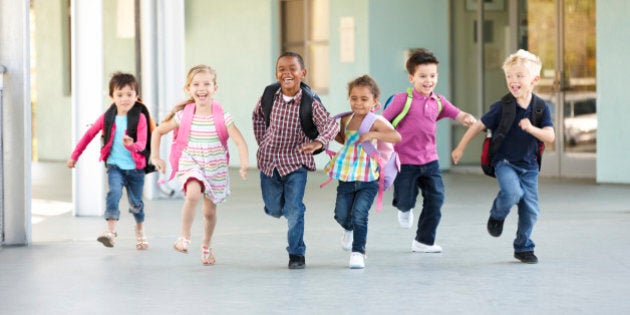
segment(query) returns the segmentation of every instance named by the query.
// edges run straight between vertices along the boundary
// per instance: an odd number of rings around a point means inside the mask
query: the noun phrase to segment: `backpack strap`
[[[117,113],[117,109],[115,105],[115,104],[112,103],[111,105],[105,113],[104,118],[104,124],[102,136],[102,147],[103,147],[108,143],[111,136],[111,130]]]
[[[413,88],[407,88],[407,96],[405,104],[403,108],[399,114],[393,119],[391,123],[394,128],[396,128],[400,122],[408,113],[410,109],[412,103],[413,97]],[[442,112],[443,106],[442,101],[440,95],[435,94],[436,100],[438,104],[438,115]],[[389,105],[393,99],[393,94],[386,102],[385,108]]]
[[[379,181],[377,197],[376,202],[376,211],[380,212],[382,208],[382,203],[385,187],[385,165],[386,161],[382,157],[378,150],[371,141],[366,141],[361,143],[362,147],[369,156],[376,161],[379,166]],[[370,112],[364,118],[361,124],[359,129],[359,133],[362,134],[369,132],[372,126],[378,118],[378,116]]]
[[[178,169],[179,159],[183,150],[186,146],[190,132],[192,121],[195,110],[195,103],[190,103],[185,106],[183,110],[183,114],[178,127],[174,129],[173,134],[173,138],[169,161],[171,165],[172,171],[169,180],[174,177]]]
[[[212,107],[213,117],[216,131],[219,139],[226,152],[227,159],[229,165],[229,157],[230,159],[229,152],[227,142],[229,135],[226,127],[223,110],[221,106],[217,101],[213,100]]]
[[[305,83],[301,82],[300,87],[302,91],[302,95],[299,109],[300,123],[303,131],[309,139],[314,140],[320,135],[313,121],[312,108],[313,101],[316,100],[321,104],[321,100],[317,94]],[[280,83],[277,82],[265,87],[261,100],[261,106],[266,127],[268,127],[270,123],[270,118],[271,112],[274,102],[274,96],[280,87]]]
[[[508,93],[502,99],[501,118],[498,127],[494,130],[490,147],[489,152],[490,156],[493,158],[495,153],[497,152],[501,145],[507,133],[511,127],[516,115],[515,101],[512,95]]]

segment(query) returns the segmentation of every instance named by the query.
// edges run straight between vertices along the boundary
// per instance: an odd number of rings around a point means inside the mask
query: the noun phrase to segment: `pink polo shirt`
[[[442,102],[442,110],[438,115],[438,103],[436,99],[438,95],[434,93],[427,97],[414,90],[412,103],[409,111],[405,118],[399,123],[396,129],[401,135],[402,139],[399,143],[395,144],[395,150],[399,156],[401,164],[416,165],[423,165],[438,160],[436,144],[437,121],[443,118],[455,119],[461,111],[442,96],[439,96]],[[383,111],[382,116],[391,122],[402,110],[405,104],[407,97],[407,92],[396,94],[387,109]]]

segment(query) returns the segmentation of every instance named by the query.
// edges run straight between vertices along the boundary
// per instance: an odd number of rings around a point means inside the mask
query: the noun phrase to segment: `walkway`
[[[325,179],[319,174],[310,175],[305,201],[307,206],[306,224],[307,266],[306,270],[287,270],[286,220],[267,217],[262,210],[258,174],[252,170],[246,182],[233,174],[232,198],[219,208],[219,221],[214,238],[217,266],[201,267],[198,250],[202,226],[199,214],[194,224],[192,253],[186,255],[173,251],[172,244],[179,232],[181,200],[164,199],[147,202],[147,232],[151,249],[143,251],[135,250],[131,215],[124,213],[121,218],[117,243],[113,249],[103,247],[94,239],[106,227],[103,218],[73,217],[69,214],[70,182],[59,182],[59,178],[70,178],[70,172],[60,164],[37,163],[33,167],[33,189],[35,218],[32,247],[0,247],[0,314],[313,314],[629,314],[630,307],[630,186],[596,185],[591,182],[545,179],[540,183],[542,214],[533,234],[540,263],[535,265],[521,264],[511,257],[517,216],[513,212],[507,219],[503,237],[491,238],[485,229],[489,206],[497,188],[492,179],[474,174],[444,174],[447,195],[437,239],[445,251],[440,254],[419,254],[409,252],[414,231],[399,228],[391,203],[391,193],[386,194],[384,211],[370,213],[367,268],[353,271],[346,267],[349,255],[339,248],[341,229],[332,218],[336,184],[321,189],[317,186]]]

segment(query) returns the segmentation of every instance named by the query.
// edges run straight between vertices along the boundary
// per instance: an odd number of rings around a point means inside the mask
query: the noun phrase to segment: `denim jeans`
[[[304,219],[305,207],[303,200],[307,178],[307,168],[301,168],[285,176],[280,176],[277,170],[274,169],[273,177],[266,176],[263,172],[260,173],[262,197],[265,205],[264,208],[265,213],[276,218],[283,216],[288,220],[288,232],[287,234],[288,244],[287,250],[290,255],[299,255],[304,256],[306,248],[303,238],[304,232]]]
[[[514,205],[518,205],[518,224],[516,238],[513,244],[515,252],[533,251],[535,246],[534,242],[530,238],[534,225],[537,220],[539,214],[538,195],[538,177],[539,173],[538,169],[530,170],[518,167],[511,164],[506,160],[498,162],[495,166],[495,173],[500,189],[490,212],[490,216],[498,220],[504,220],[507,216]]]
[[[109,190],[106,199],[106,206],[105,219],[112,219],[119,220],[120,215],[119,202],[122,196],[122,189],[126,186],[129,206],[129,212],[133,214],[136,223],[143,223],[145,215],[143,210],[144,206],[142,197],[145,175],[144,170],[140,169],[128,170],[122,170],[114,165],[108,165],[107,169]]]
[[[393,206],[400,210],[405,212],[415,207],[417,197],[420,190],[422,193],[423,201],[422,210],[419,217],[415,240],[426,245],[434,245],[437,227],[441,218],[441,208],[444,202],[445,197],[444,186],[442,179],[438,160],[422,165],[402,165],[394,183],[394,189]]]
[[[369,211],[373,203],[378,190],[378,181],[365,182],[357,181],[349,182],[339,181],[337,189],[337,194],[334,215],[335,220],[347,231],[353,231],[353,235],[352,252],[356,252],[365,253],[366,237],[367,239],[368,217]]]

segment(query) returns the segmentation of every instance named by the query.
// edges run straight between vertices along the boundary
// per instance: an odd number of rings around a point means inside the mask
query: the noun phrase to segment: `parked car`
[[[565,99],[564,114],[564,130],[565,142],[569,145],[573,146],[584,143],[592,143],[596,142],[597,121],[596,104],[596,98],[594,93],[579,93],[581,94],[567,95]]]

